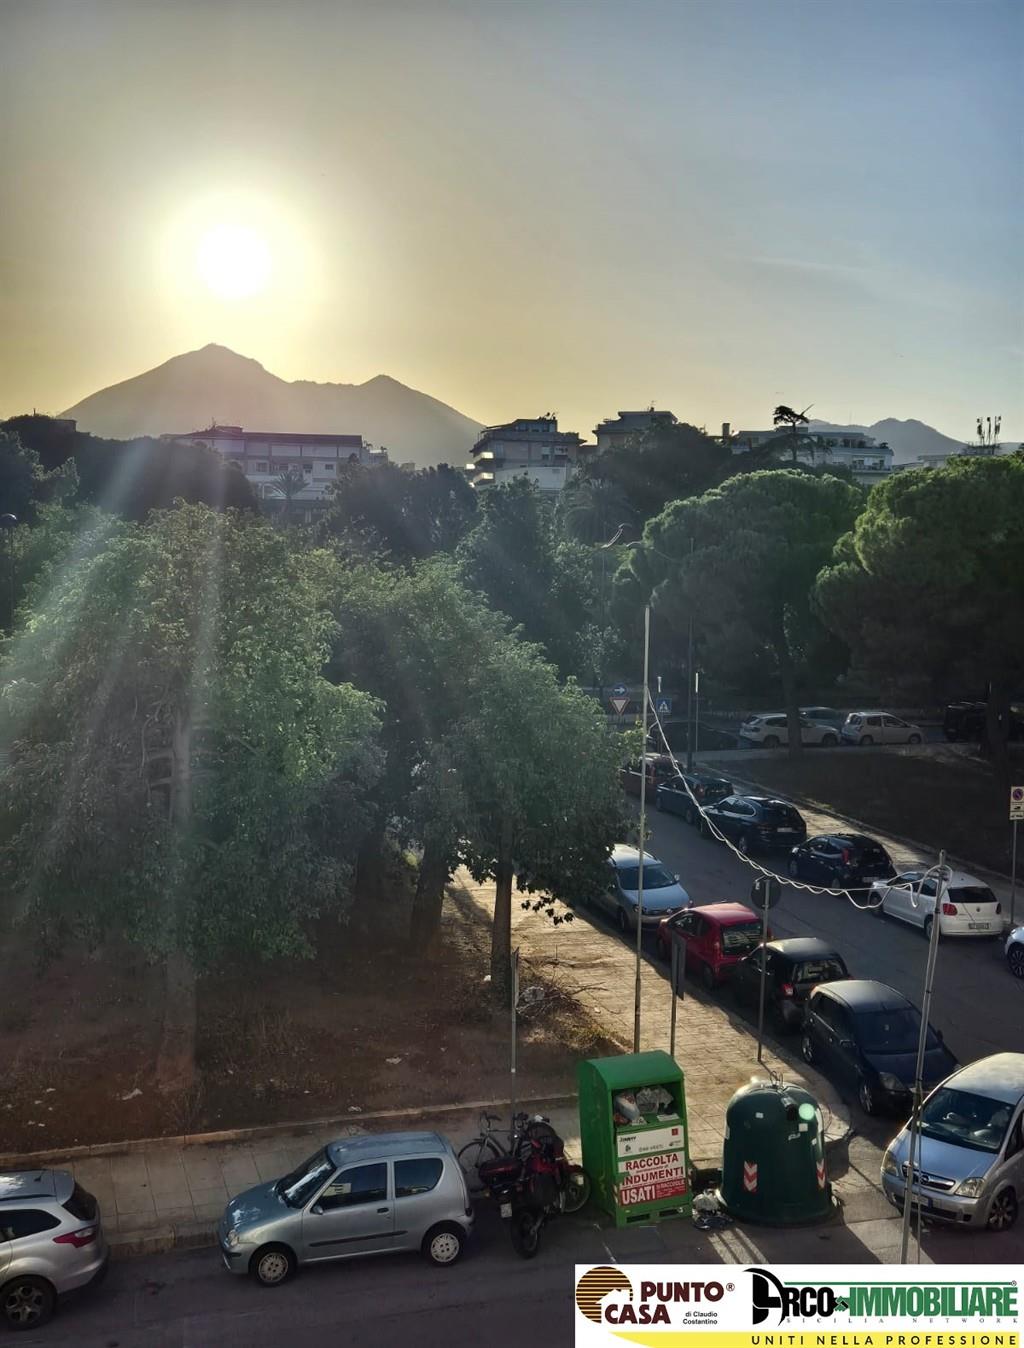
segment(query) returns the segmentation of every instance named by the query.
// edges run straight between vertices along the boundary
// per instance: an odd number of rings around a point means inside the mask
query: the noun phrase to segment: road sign
[[[612,694],[616,697],[621,697],[627,694],[627,689],[625,685],[620,683],[613,687]]]
[[[659,715],[669,715],[672,711],[672,698],[665,696],[656,698],[656,710]]]
[[[1009,820],[1014,821],[1024,819],[1024,786],[1012,786],[1010,790],[1010,803]]]
[[[617,715],[622,716],[629,704],[630,700],[628,696],[617,696],[610,699],[613,708]]]
[[[777,877],[761,875],[755,880],[752,886],[750,894],[752,903],[758,907],[774,907],[779,901],[781,897],[781,886]]]

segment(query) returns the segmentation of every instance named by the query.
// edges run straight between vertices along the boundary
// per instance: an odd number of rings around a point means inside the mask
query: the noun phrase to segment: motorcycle
[[[517,1114],[514,1121],[509,1155],[481,1163],[478,1174],[488,1194],[497,1204],[502,1218],[510,1221],[510,1234],[513,1247],[520,1256],[527,1259],[535,1256],[539,1249],[541,1231],[546,1222],[560,1215],[579,1211],[589,1199],[591,1187],[589,1178],[582,1168],[567,1161],[562,1140],[544,1116]]]

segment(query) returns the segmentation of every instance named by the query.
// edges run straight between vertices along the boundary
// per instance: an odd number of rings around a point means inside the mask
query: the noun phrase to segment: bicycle
[[[496,1129],[492,1125],[502,1123],[501,1117],[484,1111],[479,1115],[478,1122],[480,1133],[463,1146],[457,1153],[457,1158],[464,1174],[469,1192],[476,1194],[482,1193],[485,1187],[479,1178],[479,1167],[484,1161],[510,1155],[511,1136],[503,1129]]]

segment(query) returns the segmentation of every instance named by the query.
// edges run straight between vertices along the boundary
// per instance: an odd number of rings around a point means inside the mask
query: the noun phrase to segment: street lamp
[[[8,630],[13,632],[14,622],[15,596],[14,573],[14,551],[13,547],[14,531],[19,522],[16,516],[10,513],[0,514],[0,527],[5,531],[8,566]]]

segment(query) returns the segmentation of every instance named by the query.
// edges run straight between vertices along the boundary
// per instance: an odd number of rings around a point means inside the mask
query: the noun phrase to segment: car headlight
[[[985,1184],[985,1176],[979,1177],[971,1177],[961,1181],[957,1188],[956,1192],[962,1196],[976,1198],[982,1194]]]
[[[905,1089],[903,1084],[898,1077],[891,1073],[883,1072],[879,1074],[879,1082],[883,1089],[892,1092],[899,1092]]]
[[[883,1174],[896,1175],[900,1175],[900,1168],[897,1162],[894,1150],[891,1146],[884,1152],[881,1169]]]
[[[230,1228],[226,1234],[225,1239],[225,1244],[230,1248],[234,1248],[242,1243],[238,1231],[234,1228]]]

